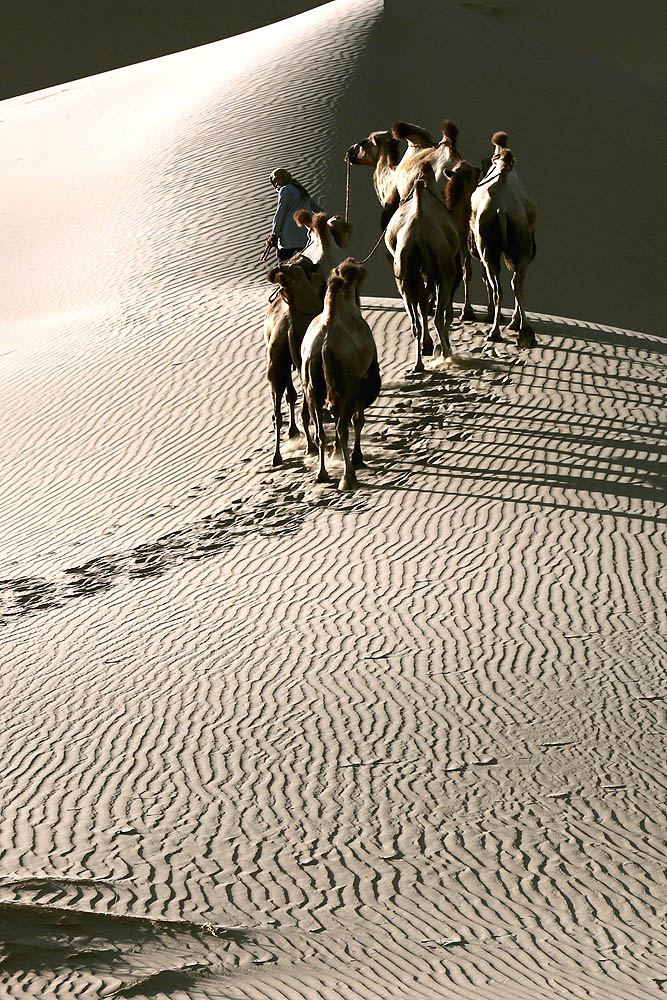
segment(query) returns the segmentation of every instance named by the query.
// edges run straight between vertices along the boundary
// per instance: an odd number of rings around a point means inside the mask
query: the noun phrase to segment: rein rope
[[[359,261],[356,262],[361,265],[365,264],[373,255],[380,245],[388,229],[391,219],[390,219],[385,227],[376,243],[368,255]],[[401,199],[398,207],[404,204],[411,199],[414,193],[414,186],[405,198]]]

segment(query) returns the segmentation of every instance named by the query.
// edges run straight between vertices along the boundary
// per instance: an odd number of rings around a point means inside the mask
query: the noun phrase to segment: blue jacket
[[[320,205],[308,196],[304,198],[297,187],[288,183],[279,188],[277,209],[274,216],[271,234],[278,237],[278,248],[301,249],[306,245],[308,238],[307,230],[297,225],[292,216],[297,210],[304,209],[310,212],[319,212],[323,211]]]

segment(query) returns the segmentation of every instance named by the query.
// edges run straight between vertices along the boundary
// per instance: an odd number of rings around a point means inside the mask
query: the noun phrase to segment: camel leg
[[[494,300],[493,285],[487,280],[486,272],[483,276],[487,294],[487,322],[492,323],[494,315]]]
[[[297,425],[295,415],[295,407],[297,396],[290,374],[287,379],[285,390],[289,408],[290,418],[288,433],[289,438],[293,438],[299,436],[299,430]]]
[[[460,250],[463,260],[464,303],[460,318],[461,321],[475,321],[475,314],[471,304],[471,291],[472,269],[471,255],[467,245]]]
[[[302,408],[302,420],[305,439],[306,437],[306,454],[317,454],[317,448],[310,433],[310,411],[305,393],[304,394]]]
[[[324,421],[321,406],[316,404],[313,409],[316,428],[316,434],[319,451],[319,468],[316,482],[321,483],[326,482],[330,482],[330,477],[326,469],[325,461],[326,449],[326,437],[324,429]]]
[[[413,372],[420,373],[424,371],[424,367],[422,359],[422,325],[419,313],[418,303],[413,300],[400,288],[401,293],[407,313],[411,323],[412,331],[416,346],[416,357]]]
[[[453,316],[453,306],[451,300],[451,292],[452,284],[445,280],[440,280],[437,286],[437,293],[435,319],[435,325],[439,336],[442,356],[445,357],[451,355],[451,347],[449,339],[449,329]]]
[[[526,320],[523,304],[523,284],[526,268],[521,266],[514,273],[511,280],[512,287],[516,298],[516,310],[518,311],[519,323],[519,333],[517,343],[518,348],[532,348],[537,345],[534,330]]]
[[[285,387],[280,381],[276,380],[271,382],[271,388],[273,403],[274,443],[274,452],[272,461],[272,465],[276,467],[282,464],[283,459],[280,450],[280,433],[283,421],[281,406],[282,398]]]
[[[354,447],[351,458],[352,464],[354,468],[361,468],[365,467],[360,441],[361,437],[361,432],[363,428],[365,421],[363,410],[359,404],[353,415],[353,423],[355,436]]]
[[[421,320],[422,320],[421,345],[421,349],[422,355],[434,355],[434,345],[429,330],[428,320],[429,308],[429,304],[426,298],[420,302]]]
[[[499,266],[499,262],[491,261],[486,254],[483,259],[488,282],[492,290],[494,310],[493,324],[487,338],[491,342],[503,342],[500,329],[500,324],[502,304],[502,288],[500,280]]]
[[[337,431],[344,460],[344,473],[339,482],[339,489],[342,491],[350,491],[355,489],[359,484],[350,458],[348,441],[349,441],[350,406],[348,400],[343,400],[340,405],[339,416],[337,423]]]

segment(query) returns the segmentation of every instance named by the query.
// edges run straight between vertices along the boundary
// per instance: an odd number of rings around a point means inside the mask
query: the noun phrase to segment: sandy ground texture
[[[159,997],[226,1000],[659,999],[667,990],[665,786],[664,340],[651,290],[658,274],[629,220],[609,217],[606,188],[592,207],[587,166],[563,209],[563,165],[542,118],[547,87],[573,88],[592,61],[556,34],[536,45],[536,25],[471,4],[451,5],[454,68],[466,61],[465,44],[521,50],[553,75],[513,98],[508,118],[500,91],[485,111],[486,80],[468,73],[456,100],[440,93],[436,71],[416,61],[401,93],[373,83],[397,57],[401,23],[407,52],[414,52],[420,0],[403,23],[398,4],[341,0],[254,33],[0,104],[2,175],[0,362],[2,385],[0,629],[3,682],[0,787],[0,996],[10,998]],[[271,405],[264,373],[262,322],[269,290],[258,257],[276,197],[266,181],[275,165],[292,166],[332,211],[342,207],[344,149],[367,132],[405,116],[434,129],[447,114],[483,153],[494,128],[515,133],[522,178],[539,200],[538,254],[526,288],[539,348],[485,347],[483,315],[452,330],[453,359],[416,379],[408,374],[414,348],[385,258],[373,260],[364,307],[378,344],[384,386],[365,429],[368,466],[352,495],[314,482],[314,464],[293,441],[282,469],[272,471]],[[379,234],[370,174],[358,167],[353,182],[354,253],[362,257]],[[586,87],[617,88],[619,102],[653,87],[650,65],[641,77],[598,62]],[[589,138],[600,178],[607,104],[593,122],[565,103],[571,132]],[[633,230],[627,273],[643,268],[644,286],[620,281],[610,261]]]

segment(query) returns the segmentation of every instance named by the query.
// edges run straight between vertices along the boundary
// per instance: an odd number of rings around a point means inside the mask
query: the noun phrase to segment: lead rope
[[[349,223],[350,193],[351,167],[350,157],[348,153],[346,153],[345,162],[346,160],[346,184],[345,207],[345,221]]]
[[[368,255],[356,263],[362,265],[370,259],[378,248],[384,237],[391,221],[391,218],[385,227],[376,243]],[[404,204],[412,198],[414,192],[414,188],[412,188],[407,196],[399,201],[399,207]]]

